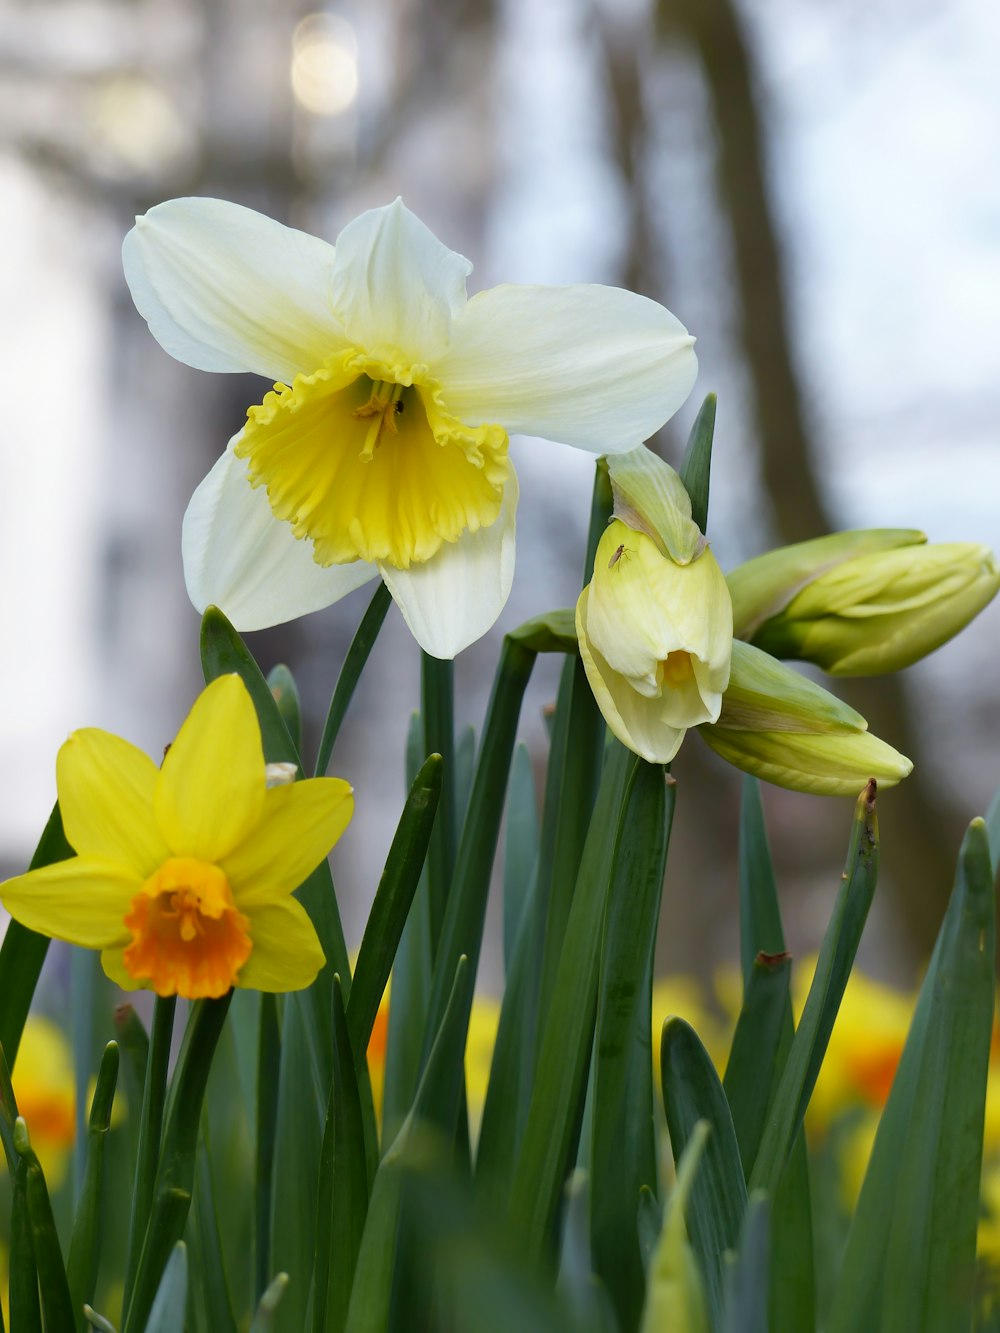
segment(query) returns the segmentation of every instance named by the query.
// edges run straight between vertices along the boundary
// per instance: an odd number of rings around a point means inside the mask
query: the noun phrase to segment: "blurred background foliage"
[[[673,462],[704,392],[719,392],[710,538],[725,569],[768,546],[860,524],[925,527],[932,539],[1000,540],[996,354],[1000,268],[1000,181],[983,164],[997,160],[999,10],[982,0],[944,6],[723,0],[365,0],[317,9],[287,0],[0,0],[0,293],[8,343],[0,518],[3,564],[0,759],[12,781],[0,812],[0,870],[21,870],[54,797],[54,752],[70,727],[93,723],[128,736],[155,754],[171,736],[198,686],[197,617],[184,597],[179,554],[180,516],[193,488],[266,387],[251,377],[202,376],[164,357],[133,310],[120,273],[118,246],[135,213],[176,194],[221,195],[330,238],[359,210],[400,195],[450,245],[474,259],[473,289],[506,280],[619,282],[665,302],[697,334],[702,371],[692,401],[657,446]],[[869,971],[911,986],[928,954],[946,900],[961,829],[1000,781],[1000,687],[994,667],[1000,608],[995,604],[957,642],[901,676],[837,685],[883,738],[916,760],[916,774],[882,801],[883,881],[861,956]],[[392,610],[331,764],[357,787],[357,818],[333,864],[349,939],[356,942],[404,793],[399,737],[418,698],[418,651]],[[708,974],[736,956],[736,775],[694,744],[683,747],[660,965]],[[529,615],[576,600],[592,471],[586,458],[545,442],[515,441],[514,458],[522,477],[518,578],[501,624],[457,663],[460,722],[481,718],[501,634]],[[766,797],[791,949],[814,949],[837,885],[830,880],[850,817],[848,804],[769,789]],[[361,592],[329,611],[250,639],[263,664],[291,663],[313,728],[368,594]],[[555,695],[555,664],[538,669],[523,715],[528,745],[541,759],[544,707]],[[481,986],[499,989],[499,949],[485,956]]]

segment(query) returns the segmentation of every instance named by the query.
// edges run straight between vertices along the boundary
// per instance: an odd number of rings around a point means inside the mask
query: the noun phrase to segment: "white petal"
[[[697,366],[692,337],[670,312],[653,301],[621,289],[595,285],[559,287],[500,286],[473,296],[453,326],[451,347],[433,369],[449,412],[470,425],[497,423],[514,432],[543,436],[600,454],[626,451],[649,437],[683,404],[695,381]]]
[[[249,371],[289,383],[296,373],[315,371],[325,358],[346,346],[342,329],[331,308],[329,286],[335,251],[327,242],[287,227],[252,210],[216,199],[186,198],[162,203],[139,218],[123,244],[124,272],[136,306],[165,350],[182,362],[207,371]]]
[[[253,489],[248,482],[246,463],[232,453],[233,442],[196,489],[183,519],[182,548],[185,579],[191,601],[200,613],[209,605],[217,605],[240,632],[260,629],[285,622],[330,605],[377,575],[375,567],[362,561],[323,568],[313,560],[311,543],[294,538],[290,525],[273,517],[264,487]]]
[[[448,344],[452,320],[466,305],[465,281],[473,267],[466,258],[448,249],[398,198],[393,204],[366,212],[346,226],[338,238],[332,285],[333,304],[356,346],[392,366],[406,368],[415,363],[427,363],[441,354]]]
[[[499,517],[492,525],[461,537],[457,542],[445,544],[438,554],[424,564],[412,564],[406,571],[383,565],[379,570],[415,639],[426,652],[438,658],[451,659],[491,629],[507,601],[513,578],[515,558],[515,519],[518,494],[517,480],[512,468]]]

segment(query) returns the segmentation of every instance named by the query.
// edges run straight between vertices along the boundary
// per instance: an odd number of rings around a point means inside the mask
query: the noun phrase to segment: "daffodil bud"
[[[598,545],[592,582],[583,590],[577,605],[576,625],[581,655],[592,690],[608,726],[621,742],[650,762],[669,762],[677,752],[687,728],[718,718],[728,680],[732,637],[731,605],[725,579],[711,551],[700,540],[701,552],[682,565],[664,553],[652,535],[614,518]]]
[[[836,676],[881,674],[910,665],[954,636],[990,602],[1000,586],[1000,568],[988,547],[967,543],[926,545],[922,533],[903,530],[841,533],[775,551],[746,563],[729,576],[738,634],[775,656],[811,661]]]
[[[702,738],[727,762],[774,784],[815,794],[856,796],[871,777],[882,787],[894,786],[911,772],[913,763],[884,742],[868,733],[866,720],[823,688],[753,646],[737,641],[733,645],[731,678],[717,723],[700,727]]]
[[[991,601],[1000,586],[1000,568],[990,548],[972,543],[950,543],[896,549],[846,562],[822,574],[802,589],[779,615],[764,623],[753,642],[779,656],[812,661],[833,675],[872,675],[898,670],[922,658],[957,634]]]

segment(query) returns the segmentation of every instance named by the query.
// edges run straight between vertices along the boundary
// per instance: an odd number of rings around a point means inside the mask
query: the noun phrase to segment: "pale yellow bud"
[[[815,794],[856,796],[871,777],[882,787],[895,785],[912,771],[911,761],[868,732],[866,720],[817,684],[756,648],[738,641],[733,646],[731,679],[717,724],[701,726],[700,735],[728,763],[776,785]]]
[[[581,655],[592,690],[609,727],[621,742],[650,762],[669,762],[677,752],[686,728],[717,719],[728,680],[732,638],[732,610],[727,584],[711,551],[705,548],[687,564],[676,564],[647,533],[634,530],[617,518],[609,526],[598,545],[593,580],[578,599],[576,623]]]

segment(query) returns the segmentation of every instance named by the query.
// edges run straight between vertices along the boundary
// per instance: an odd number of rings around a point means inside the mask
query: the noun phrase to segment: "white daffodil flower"
[[[422,648],[449,659],[488,630],[506,603],[513,575],[517,482],[507,449],[509,432],[548,437],[599,455],[631,449],[661,426],[686,399],[697,373],[692,337],[666,308],[633,293],[604,286],[500,286],[466,299],[467,260],[446,248],[400,201],[362,214],[341,232],[335,247],[230,202],[183,198],[159,205],[138,220],[123,246],[125,274],[136,305],[165,351],[189,365],[212,372],[257,372],[275,383],[197,490],[185,516],[182,545],[187,589],[197,609],[216,603],[240,630],[260,629],[326,606],[380,574]]]

